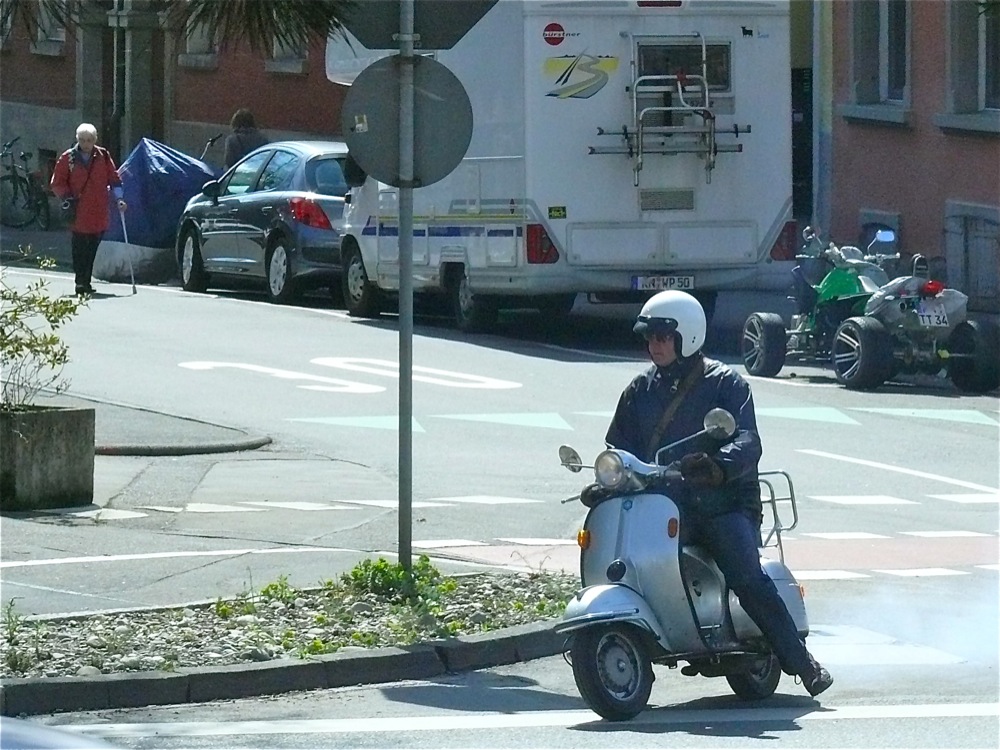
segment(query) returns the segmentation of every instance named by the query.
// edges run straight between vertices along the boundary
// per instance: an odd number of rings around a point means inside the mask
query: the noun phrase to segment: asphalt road
[[[777,739],[794,746],[997,747],[998,441],[998,396],[961,396],[945,381],[902,382],[871,393],[847,393],[822,370],[792,366],[774,380],[752,380],[765,453],[762,465],[791,472],[799,500],[800,524],[786,542],[786,560],[807,589],[812,649],[834,668],[837,682],[819,706],[785,677],[779,697],[751,716],[740,712],[723,683],[663,673],[652,698],[658,706],[625,729],[594,724],[579,701],[567,666],[557,658],[442,680],[209,706],[62,716],[48,720],[86,725],[155,721],[157,727],[88,729],[129,747],[537,747],[660,746],[665,738],[680,747],[765,745]],[[323,302],[278,309],[251,295],[195,296],[168,289],[118,287],[116,296],[96,300],[67,330],[73,392],[272,436],[272,446],[241,454],[171,458],[99,457],[106,482],[120,478],[109,507],[135,515],[92,524],[74,519],[3,518],[3,586],[50,612],[211,598],[290,573],[292,584],[307,585],[351,566],[368,551],[394,551],[397,537],[396,321],[355,322]],[[467,337],[430,318],[418,321],[414,348],[414,547],[451,566],[576,567],[572,540],[582,517],[580,505],[559,503],[585,481],[558,467],[557,445],[572,442],[586,458],[596,455],[619,391],[643,365],[624,320],[576,314],[560,327],[519,316],[505,320],[497,335]],[[56,274],[53,289],[68,291],[69,278]]]

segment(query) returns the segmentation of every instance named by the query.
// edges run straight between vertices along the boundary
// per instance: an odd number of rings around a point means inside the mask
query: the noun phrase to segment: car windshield
[[[325,157],[312,160],[308,164],[306,170],[306,181],[310,190],[321,194],[341,197],[350,191],[344,176],[342,166],[342,157]]]

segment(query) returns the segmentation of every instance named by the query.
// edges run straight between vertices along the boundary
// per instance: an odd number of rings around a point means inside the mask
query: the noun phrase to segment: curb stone
[[[553,619],[490,632],[428,642],[405,647],[390,647],[360,651],[350,650],[303,659],[284,659],[271,662],[179,669],[175,672],[151,672],[117,673],[92,677],[20,678],[5,680],[0,686],[0,716],[40,715],[67,711],[104,710],[246,698],[291,692],[418,679],[515,663],[562,653],[565,637],[554,632]]]

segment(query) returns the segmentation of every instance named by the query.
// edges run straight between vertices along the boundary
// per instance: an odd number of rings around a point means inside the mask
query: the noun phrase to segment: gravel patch
[[[51,677],[162,670],[268,661],[274,659],[300,658],[346,650],[408,645],[447,637],[485,632],[558,617],[579,587],[578,577],[563,574],[506,572],[444,577],[424,557],[414,564],[414,584],[406,590],[397,564],[366,561],[338,580],[329,580],[319,587],[299,590],[290,586],[284,577],[254,592],[200,606],[103,614],[69,619],[19,615],[12,600],[5,604],[0,629],[0,677]]]

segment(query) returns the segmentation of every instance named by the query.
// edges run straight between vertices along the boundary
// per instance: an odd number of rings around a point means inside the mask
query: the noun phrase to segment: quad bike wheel
[[[607,720],[620,721],[632,719],[647,706],[654,679],[651,662],[641,632],[634,626],[617,624],[605,627],[594,626],[574,633],[570,653],[574,678],[580,694],[591,709]]]
[[[786,331],[781,316],[773,313],[752,313],[744,324],[741,340],[741,353],[747,372],[751,375],[765,377],[773,377],[783,368],[786,354]]]
[[[758,660],[751,669],[743,673],[727,675],[726,679],[735,695],[745,701],[760,700],[771,696],[777,688],[781,675],[781,669],[779,661],[775,655],[771,654]]]
[[[854,390],[867,390],[877,388],[889,377],[893,367],[892,339],[886,327],[877,319],[866,317],[851,317],[842,322],[835,332],[831,348],[833,368],[838,382],[848,388]]]
[[[985,393],[996,389],[1000,384],[1000,330],[996,325],[983,321],[967,320],[958,325],[949,337],[947,348],[951,355],[960,355],[949,358],[947,370],[949,378],[959,390],[971,393]]]

